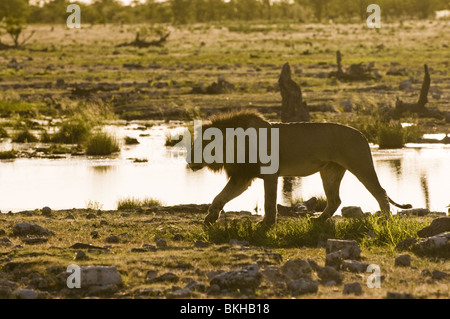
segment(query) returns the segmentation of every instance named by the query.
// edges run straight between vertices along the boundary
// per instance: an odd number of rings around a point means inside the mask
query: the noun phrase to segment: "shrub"
[[[89,138],[87,142],[87,146],[86,153],[88,155],[99,155],[97,156],[111,155],[112,153],[119,152],[120,148],[116,138],[112,136],[105,132],[97,132]]]
[[[78,119],[71,119],[63,122],[58,132],[54,134],[52,138],[52,142],[58,143],[71,144],[79,144],[84,142],[88,139],[91,134],[91,125],[88,120]]]
[[[378,126],[378,134],[377,138],[380,149],[384,149],[403,148],[405,141],[405,133],[402,125],[398,122],[394,123],[392,122],[387,124],[381,122]]]
[[[2,127],[0,127],[0,138],[5,138],[9,137],[9,136],[6,130]]]
[[[159,200],[151,198],[147,198],[141,199],[133,197],[129,197],[122,199],[118,200],[117,205],[117,209],[119,210],[134,209],[140,207],[147,207],[160,206],[163,204]]]
[[[38,138],[27,129],[22,130],[24,131],[19,132],[15,138],[14,137],[13,142],[20,143],[30,143],[37,142],[38,140]]]
[[[17,150],[16,152],[13,148],[12,150],[6,151],[0,151],[0,159],[12,159],[16,158],[17,154]]]

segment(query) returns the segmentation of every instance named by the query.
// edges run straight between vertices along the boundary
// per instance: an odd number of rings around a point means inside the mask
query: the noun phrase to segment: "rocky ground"
[[[0,214],[0,298],[80,298],[89,297],[112,298],[358,298],[450,298],[450,265],[448,261],[450,249],[449,217],[436,216],[410,217],[427,226],[416,237],[402,240],[395,246],[363,246],[354,240],[340,240],[331,238],[321,241],[315,247],[266,247],[254,245],[241,238],[231,238],[227,243],[211,241],[211,232],[203,228],[202,221],[207,205],[188,205],[173,207],[143,208],[131,211],[97,211],[92,209],[53,211],[49,208],[12,214]],[[249,220],[255,224],[261,217],[241,212],[227,214],[227,220]],[[280,217],[280,226],[284,219],[295,217]],[[81,274],[79,282],[76,276],[77,270]]]

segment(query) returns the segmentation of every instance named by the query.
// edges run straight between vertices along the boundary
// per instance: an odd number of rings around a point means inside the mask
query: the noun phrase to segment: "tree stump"
[[[427,108],[426,105],[428,102],[428,93],[430,86],[431,80],[427,65],[425,63],[424,68],[425,72],[419,98],[416,103],[406,103],[397,98],[396,105],[396,111],[400,114],[405,112],[416,113],[421,117],[429,117],[439,119],[445,119],[445,113],[437,109],[436,107],[432,108],[431,107]]]
[[[282,102],[281,117],[282,122],[308,122],[310,119],[310,117],[306,103],[302,99],[302,93],[300,87],[297,83],[292,80],[291,76],[291,72],[290,68],[289,63],[283,65],[281,74],[279,80],[279,85],[281,93],[282,98]]]

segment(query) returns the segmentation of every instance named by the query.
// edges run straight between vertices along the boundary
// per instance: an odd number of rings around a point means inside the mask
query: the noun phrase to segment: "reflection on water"
[[[13,161],[0,161],[0,208],[2,212],[32,209],[49,206],[53,209],[85,207],[88,201],[97,202],[103,205],[103,209],[115,209],[118,199],[130,196],[139,197],[154,197],[168,205],[184,203],[210,203],[226,184],[226,174],[215,174],[205,169],[195,172],[189,171],[183,157],[171,149],[164,146],[165,137],[169,129],[167,125],[156,125],[143,131],[135,129],[139,126],[135,124],[125,127],[106,127],[120,138],[127,136],[138,138],[140,145],[124,145],[119,156],[108,158],[71,157],[67,159],[17,159]],[[415,207],[426,207],[432,210],[446,211],[446,207],[450,202],[449,182],[450,178],[450,145],[431,144],[427,145],[412,145],[400,150],[380,150],[372,148],[376,169],[381,183],[393,200],[402,203],[411,203]],[[306,200],[313,196],[325,196],[319,173],[303,178],[282,178],[279,183],[279,203],[290,204],[292,199],[302,198]],[[364,211],[375,211],[379,209],[377,202],[365,188],[351,173],[347,172],[342,180],[340,192],[343,206],[355,205],[361,206]],[[263,212],[264,202],[264,188],[261,180],[255,180],[248,190],[225,206],[225,210],[245,210]],[[149,160],[146,162],[134,163],[135,158]]]

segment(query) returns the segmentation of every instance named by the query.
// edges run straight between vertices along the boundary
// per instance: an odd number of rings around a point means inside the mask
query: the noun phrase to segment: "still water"
[[[144,198],[149,197],[158,199],[167,205],[194,203],[202,204],[211,202],[215,195],[220,192],[226,183],[227,179],[224,173],[213,173],[205,169],[195,172],[188,169],[182,156],[177,156],[179,152],[164,146],[166,134],[177,129],[166,124],[156,125],[144,130],[137,123],[126,126],[109,126],[104,129],[113,132],[121,141],[126,136],[138,138],[139,145],[124,145],[119,155],[106,158],[68,156],[64,159],[22,158],[0,161],[0,212],[31,210],[48,206],[53,209],[86,208],[90,201],[105,210],[116,209],[118,199],[128,197]],[[437,211],[447,211],[447,207],[450,203],[450,145],[434,144],[409,144],[404,149],[394,150],[382,150],[372,147],[375,166],[381,183],[393,200],[399,203],[409,203],[418,208],[427,208]],[[347,171],[342,182],[340,192],[343,206],[361,206],[364,211],[375,211],[379,209],[377,202],[358,180]],[[308,199],[313,196],[323,196],[323,189],[319,173],[308,177],[294,180],[292,190],[288,190],[283,179],[279,179],[279,204],[288,204],[292,198]],[[225,210],[245,210],[263,213],[264,194],[262,181],[256,179],[250,188],[243,194],[226,205]],[[0,149],[20,148],[4,140],[0,145]],[[135,163],[134,158],[147,159],[149,162]]]

